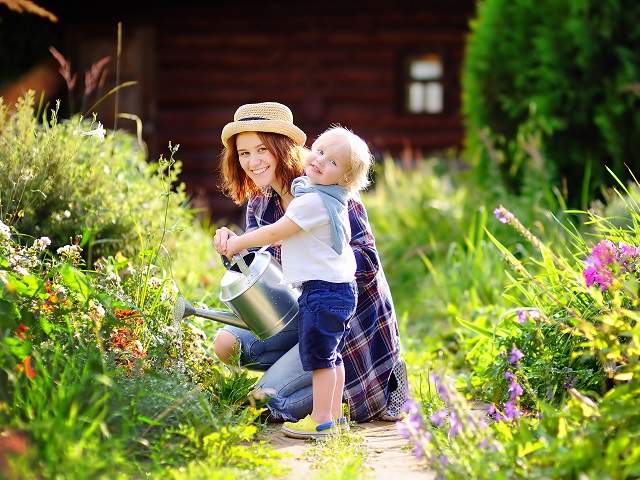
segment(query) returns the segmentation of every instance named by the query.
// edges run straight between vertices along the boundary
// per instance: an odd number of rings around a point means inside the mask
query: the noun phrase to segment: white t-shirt
[[[341,213],[340,220],[346,228],[347,240],[339,256],[332,247],[332,240],[329,214],[319,193],[312,192],[293,198],[284,214],[301,228],[301,231],[283,240],[281,254],[285,283],[296,284],[310,280],[322,280],[335,283],[351,282],[355,277],[356,265],[354,253],[348,242],[351,234],[347,208]]]

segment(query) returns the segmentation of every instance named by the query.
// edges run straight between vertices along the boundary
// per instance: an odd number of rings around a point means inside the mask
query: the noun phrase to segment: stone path
[[[365,423],[352,427],[354,432],[360,432],[364,437],[364,441],[367,451],[366,465],[371,468],[366,478],[374,480],[390,479],[405,480],[429,480],[436,478],[434,474],[426,470],[424,465],[415,458],[407,447],[407,441],[400,437],[393,422],[385,422],[376,421]],[[286,480],[298,480],[302,478],[312,480],[316,472],[311,468],[311,463],[306,458],[305,451],[309,443],[303,440],[292,439],[283,435],[280,430],[280,425],[269,425],[261,437],[279,451],[287,455],[283,461],[290,470]]]

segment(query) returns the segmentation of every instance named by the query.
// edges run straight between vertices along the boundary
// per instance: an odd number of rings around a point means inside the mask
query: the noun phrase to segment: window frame
[[[400,114],[412,117],[434,117],[445,116],[451,114],[452,106],[451,96],[453,93],[450,88],[451,82],[449,81],[452,74],[449,59],[446,50],[440,47],[433,48],[424,48],[407,50],[401,51],[398,60],[398,86],[397,90],[398,94],[398,109]],[[429,112],[425,111],[415,112],[411,111],[408,106],[408,95],[409,85],[415,81],[425,84],[434,81],[438,81],[442,87],[442,109],[438,112]],[[442,75],[437,79],[424,81],[412,79],[410,71],[412,61],[416,60],[421,56],[434,55],[440,58],[442,69]]]

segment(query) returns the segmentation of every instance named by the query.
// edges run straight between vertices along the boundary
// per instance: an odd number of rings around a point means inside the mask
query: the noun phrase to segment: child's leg
[[[336,368],[322,368],[313,370],[313,410],[311,414],[312,419],[319,423],[324,423],[332,420],[332,405],[334,393],[336,385]]]
[[[331,410],[333,419],[337,419],[343,416],[342,407],[342,398],[344,389],[345,379],[345,375],[344,364],[339,364],[341,365],[336,366],[336,383],[333,396]]]

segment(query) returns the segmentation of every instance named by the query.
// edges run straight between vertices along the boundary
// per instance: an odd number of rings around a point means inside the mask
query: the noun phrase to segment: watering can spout
[[[174,322],[179,322],[184,318],[192,315],[217,321],[230,325],[245,329],[248,329],[247,324],[230,311],[211,309],[203,309],[194,307],[191,303],[187,301],[184,297],[180,296],[177,300],[174,308],[173,317]]]

